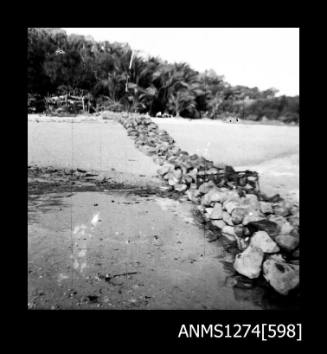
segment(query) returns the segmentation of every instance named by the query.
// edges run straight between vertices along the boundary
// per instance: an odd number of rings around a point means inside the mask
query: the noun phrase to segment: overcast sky
[[[261,90],[273,87],[279,90],[278,94],[295,95],[299,94],[299,29],[295,28],[64,28],[68,34],[72,33],[90,35],[97,41],[122,42],[129,43],[134,50],[142,50],[144,55],[160,56],[161,58],[170,62],[187,62],[194,70],[202,71],[213,68],[217,74],[225,76],[225,80],[233,85],[244,85],[252,87],[256,86]]]

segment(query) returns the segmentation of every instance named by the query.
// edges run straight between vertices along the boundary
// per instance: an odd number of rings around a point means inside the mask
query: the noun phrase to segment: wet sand
[[[251,284],[245,283],[235,273],[232,267],[232,247],[223,239],[217,239],[194,218],[194,207],[190,202],[176,200],[174,196],[160,192],[160,180],[154,177],[157,167],[150,158],[136,150],[123,128],[115,122],[105,123],[29,123],[29,164],[36,163],[40,166],[55,165],[53,172],[43,169],[29,169],[28,223],[28,306],[32,309],[261,309],[287,309],[298,306],[292,299],[283,299],[258,281]],[[71,168],[83,168],[95,171],[98,176],[81,175],[69,170],[62,171],[62,167]],[[73,144],[68,142],[73,126]],[[100,150],[105,158],[99,159]],[[72,153],[75,158],[70,159]]]
[[[251,299],[236,299],[231,285],[226,284],[226,279],[229,275],[218,260],[223,258],[224,253],[223,249],[207,241],[202,230],[191,222],[192,216],[187,207],[181,207],[178,202],[169,199],[136,197],[125,193],[105,192],[82,192],[69,195],[46,194],[36,198],[30,208],[29,241],[29,299],[31,308],[94,308],[117,309],[260,309],[260,302],[257,306]]]

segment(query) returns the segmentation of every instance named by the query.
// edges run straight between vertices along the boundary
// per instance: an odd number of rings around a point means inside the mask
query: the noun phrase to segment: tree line
[[[53,28],[28,28],[28,91],[30,104],[38,102],[36,110],[43,111],[44,97],[69,94],[86,96],[93,110],[106,109],[116,111],[127,111],[147,113],[153,116],[160,112],[182,117],[195,118],[208,117],[214,119],[232,116],[258,121],[264,119],[271,119],[297,123],[299,119],[299,97],[276,96],[277,91],[273,88],[266,90],[239,85],[232,86],[213,70],[199,72],[193,69],[186,63],[170,63],[157,57],[144,58],[126,43],[97,42],[93,38],[75,34],[67,35],[64,30]]]

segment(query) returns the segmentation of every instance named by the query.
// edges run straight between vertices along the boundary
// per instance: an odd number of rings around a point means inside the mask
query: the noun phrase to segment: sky
[[[201,72],[212,68],[219,75],[224,75],[225,80],[233,85],[245,85],[251,87],[257,86],[261,91],[273,87],[279,90],[278,95],[299,95],[299,28],[293,28],[63,28],[69,34],[73,33],[92,36],[96,41],[103,41],[129,43],[133,50],[141,50],[141,55],[145,56],[149,55],[158,56],[169,62],[186,62],[194,69]]]

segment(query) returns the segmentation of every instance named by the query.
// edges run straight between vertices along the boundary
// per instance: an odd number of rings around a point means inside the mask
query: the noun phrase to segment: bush
[[[28,113],[40,113],[44,111],[45,109],[45,103],[44,99],[41,95],[37,94],[28,94]]]

